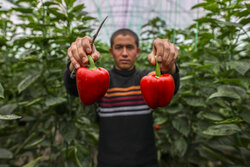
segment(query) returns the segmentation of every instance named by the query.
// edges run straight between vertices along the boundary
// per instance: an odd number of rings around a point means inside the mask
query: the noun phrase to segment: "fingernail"
[[[162,61],[162,56],[158,56],[157,59],[158,61]]]
[[[97,58],[98,60],[97,55],[93,55],[93,58],[96,62]]]
[[[91,53],[91,49],[89,48],[87,48],[86,51],[89,55]]]
[[[82,61],[84,64],[87,63],[88,59],[87,58],[83,58]]]
[[[80,67],[79,64],[75,64],[75,68],[79,68]]]

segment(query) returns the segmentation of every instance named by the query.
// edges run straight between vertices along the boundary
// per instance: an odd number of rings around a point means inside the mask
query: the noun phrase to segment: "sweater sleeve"
[[[78,93],[76,83],[76,78],[72,79],[71,77],[70,79],[70,74],[71,73],[69,70],[70,61],[67,65],[67,67],[64,73],[64,83],[67,93],[69,93],[69,94],[74,96],[78,96]]]
[[[175,82],[175,89],[174,94],[176,94],[177,93],[179,89],[180,81],[179,69],[177,65],[176,66],[176,70],[175,74],[172,74],[173,77]]]

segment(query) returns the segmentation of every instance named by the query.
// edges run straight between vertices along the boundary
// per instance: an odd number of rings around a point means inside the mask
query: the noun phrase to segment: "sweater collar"
[[[136,67],[134,66],[135,67],[131,70],[119,70],[115,68],[115,65],[112,70],[114,72],[119,75],[126,76],[130,76],[136,71]]]

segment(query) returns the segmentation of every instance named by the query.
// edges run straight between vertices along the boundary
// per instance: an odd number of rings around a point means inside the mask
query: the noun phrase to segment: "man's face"
[[[115,63],[115,68],[119,70],[132,70],[137,57],[139,56],[140,48],[139,49],[136,45],[135,39],[130,35],[126,35],[118,34],[114,39],[113,45],[112,48],[109,49],[111,55],[114,59]]]

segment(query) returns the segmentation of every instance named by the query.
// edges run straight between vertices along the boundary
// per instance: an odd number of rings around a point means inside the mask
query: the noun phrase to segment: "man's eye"
[[[119,45],[118,45],[114,47],[116,48],[114,49],[121,49],[123,47]]]
[[[135,47],[132,45],[127,45],[127,49],[133,49]]]

